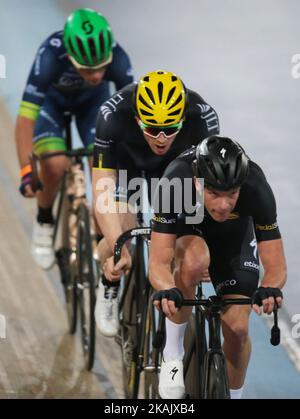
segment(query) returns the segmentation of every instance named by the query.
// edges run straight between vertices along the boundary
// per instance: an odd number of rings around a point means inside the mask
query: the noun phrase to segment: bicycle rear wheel
[[[95,305],[95,288],[96,262],[93,257],[91,232],[90,231],[90,214],[89,210],[85,204],[81,203],[78,208],[77,256],[78,274],[77,292],[81,325],[81,338],[85,361],[85,366],[87,370],[91,370],[94,364],[95,346],[95,319],[94,315]]]
[[[218,352],[209,351],[206,356],[205,363],[205,377],[204,398],[209,399],[230,399],[230,394],[227,375],[227,371],[225,358],[222,353]]]

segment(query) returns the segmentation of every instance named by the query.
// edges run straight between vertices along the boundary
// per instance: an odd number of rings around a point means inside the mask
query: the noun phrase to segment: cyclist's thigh
[[[209,250],[205,241],[201,230],[199,226],[185,223],[185,216],[180,216],[177,225],[177,235],[175,252],[174,265],[178,271],[180,270],[183,279],[194,282],[196,278],[198,282],[207,270],[209,263]]]
[[[223,295],[235,294],[250,297],[252,296],[257,287],[259,278],[259,261],[257,251],[257,245],[254,233],[252,217],[242,217],[235,220],[231,220],[221,223],[204,222],[202,226],[203,234],[209,248],[211,261],[209,269],[211,279],[217,293]]]
[[[142,180],[139,170],[135,169],[127,170],[124,165],[118,168],[117,172],[116,187],[114,193],[114,198],[119,210],[120,216],[125,213],[127,218],[130,217],[136,219],[136,213],[142,203],[143,196],[142,192],[138,186],[135,188],[136,183],[134,181],[138,179]]]
[[[44,160],[41,160],[40,164],[41,168],[40,176],[42,181],[47,181],[45,180],[56,182],[56,181],[61,179],[65,171],[69,164],[69,159],[65,156],[55,156]]]
[[[89,149],[92,149],[94,144],[96,129],[96,125],[97,115],[102,104],[105,101],[110,97],[109,86],[107,82],[105,82],[94,88],[92,88],[90,93],[86,92],[82,98],[82,100],[78,99],[75,111],[76,122],[77,128],[83,144]]]
[[[64,112],[53,96],[47,95],[35,125],[33,140],[33,144],[34,152],[39,156],[44,153],[50,152],[51,151],[66,150],[66,148],[63,131],[64,129]]]
[[[207,245],[204,239],[200,236],[196,234],[187,234],[176,239],[175,259],[181,264],[181,261],[186,262],[188,266],[205,265],[205,269],[207,269],[209,262],[209,250]]]

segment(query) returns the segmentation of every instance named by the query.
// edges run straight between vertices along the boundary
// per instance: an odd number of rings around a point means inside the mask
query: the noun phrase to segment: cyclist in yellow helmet
[[[186,101],[186,94],[184,86],[181,80],[175,75],[169,72],[154,72],[147,75],[141,79],[138,85],[136,93],[136,107],[139,118],[142,123],[148,125],[162,127],[168,127],[172,125],[180,123],[183,119]]]
[[[136,190],[133,186],[141,175],[147,180],[149,193],[151,197],[151,180],[160,178],[168,164],[183,151],[209,136],[219,132],[219,121],[215,110],[197,93],[185,87],[182,81],[176,74],[166,71],[152,71],[141,77],[138,83],[131,84],[119,91],[102,105],[98,116],[94,149],[93,183],[94,206],[98,225],[104,237],[99,244],[99,253],[104,273],[98,292],[96,308],[96,321],[101,332],[108,336],[113,336],[118,332],[117,295],[120,275],[132,264],[129,253],[125,250],[118,264],[114,266],[112,254],[116,240],[123,231],[136,225],[136,218],[132,205]],[[106,198],[111,202],[111,206],[105,207]]]

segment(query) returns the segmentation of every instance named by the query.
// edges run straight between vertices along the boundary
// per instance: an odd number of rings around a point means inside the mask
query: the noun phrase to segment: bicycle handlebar
[[[93,155],[93,151],[92,150],[88,150],[85,148],[77,148],[79,149],[69,150],[64,150],[52,152],[45,153],[38,158],[40,160],[44,160],[52,157],[59,156],[65,156],[70,158],[75,157],[89,157]]]
[[[194,306],[199,305],[207,307],[215,307],[218,305],[220,305],[222,309],[224,306],[231,305],[251,305],[252,303],[252,299],[250,298],[238,299],[226,299],[222,300],[217,296],[212,296],[207,299],[184,299],[182,305],[185,306]]]
[[[151,232],[151,228],[149,227],[138,227],[140,228],[135,228],[127,231],[120,235],[115,244],[114,251],[114,264],[117,264],[121,257],[122,246],[123,247],[124,246],[125,242],[133,238],[138,237],[144,237],[148,239],[150,238]]]
[[[212,308],[218,310],[223,308],[228,305],[252,305],[252,298],[226,299],[222,300],[219,296],[211,296],[207,299],[184,299],[182,306],[192,306],[201,305],[205,307]],[[139,227],[126,231],[120,235],[115,244],[114,251],[114,264],[117,264],[121,257],[122,248],[127,241],[133,238],[138,237],[143,237],[149,239],[151,234],[151,227]],[[271,335],[270,342],[273,346],[277,346],[280,342],[280,330],[278,326],[278,306],[276,300],[273,311],[274,317],[274,324],[271,330]]]
[[[200,305],[213,310],[218,311],[226,306],[231,305],[252,305],[252,299],[248,298],[240,299],[242,298],[234,299],[222,299],[218,296],[211,296],[206,299],[199,298],[201,299],[184,299],[181,306],[198,306]],[[275,299],[275,303],[273,311],[274,319],[274,324],[271,329],[271,333],[270,342],[274,347],[280,344],[280,329],[278,326],[278,305]]]

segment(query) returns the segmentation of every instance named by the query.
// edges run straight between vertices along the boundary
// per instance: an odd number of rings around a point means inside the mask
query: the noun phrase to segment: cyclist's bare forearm
[[[115,242],[122,233],[122,229],[121,222],[113,195],[116,181],[116,172],[111,170],[101,170],[93,169],[92,176],[93,201],[95,217],[100,230],[105,239],[112,255],[113,254]]]
[[[120,219],[118,215],[118,214],[109,213],[107,214],[99,214],[99,212],[96,216],[99,227],[104,237],[111,252],[111,255],[113,255],[115,243],[123,231],[122,230]]]
[[[158,291],[172,288],[176,286],[174,277],[171,272],[170,267],[171,269],[171,265],[167,266],[161,264],[157,264],[154,259],[152,262],[149,262],[149,277],[151,284],[154,289]]]
[[[155,290],[162,290],[171,288],[175,287],[175,281],[174,277],[172,273],[172,264],[174,257],[175,252],[176,236],[174,235],[164,234],[153,232],[151,236],[151,242],[149,260],[149,277],[151,284]]]
[[[261,286],[266,287],[283,288],[286,281],[287,275],[287,270],[283,247],[282,239],[276,239],[278,240],[263,241],[258,243],[259,254],[264,268],[264,275],[262,281]]]
[[[34,120],[29,119],[22,116],[17,116],[15,135],[17,151],[19,162],[21,168],[29,164],[29,157],[32,152],[32,141],[35,122]]]
[[[278,274],[278,271],[272,269],[270,270],[265,270],[264,273],[261,283],[262,288],[263,287],[269,287],[282,289],[284,287],[286,280],[286,275]]]

